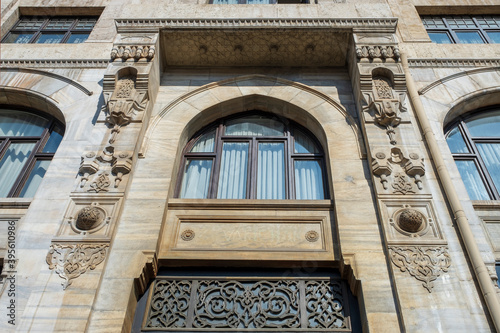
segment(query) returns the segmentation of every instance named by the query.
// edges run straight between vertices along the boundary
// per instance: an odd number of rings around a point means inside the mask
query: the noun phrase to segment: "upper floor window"
[[[294,123],[261,113],[255,112],[243,116],[224,119],[209,126],[193,138],[185,147],[177,192],[177,196],[181,198],[255,199],[303,199],[318,200],[326,198],[324,163],[324,154],[317,140],[305,129]]]
[[[33,197],[49,165],[52,158],[62,139],[64,131],[63,126],[54,119],[29,112],[0,108],[0,197]]]
[[[40,17],[21,17],[9,32],[2,40],[3,43],[18,43],[22,44],[29,43],[49,44],[60,43],[82,43],[86,41],[92,30],[97,20],[97,17]]]
[[[447,135],[447,141],[463,181],[472,200],[500,200],[500,107],[497,107],[487,112],[476,113],[467,118],[462,119],[450,129]]]
[[[500,43],[500,15],[492,16],[423,16],[422,21],[432,41],[436,43],[450,44],[453,43],[474,44],[491,43]]]

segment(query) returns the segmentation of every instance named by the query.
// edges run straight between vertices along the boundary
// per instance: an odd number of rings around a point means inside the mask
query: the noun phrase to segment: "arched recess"
[[[176,120],[178,127],[185,129],[180,135],[181,146],[197,130],[217,119],[236,113],[256,109],[276,114],[294,121],[314,132],[326,150],[327,134],[336,135],[336,140],[354,143],[359,158],[364,158],[366,154],[360,130],[356,121],[341,104],[327,95],[306,85],[284,79],[260,75],[247,75],[211,83],[194,90],[176,99],[163,109],[151,121],[142,144],[141,153],[146,156],[149,141],[165,117]]]

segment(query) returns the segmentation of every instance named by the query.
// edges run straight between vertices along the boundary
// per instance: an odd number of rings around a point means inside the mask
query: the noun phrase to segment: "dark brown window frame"
[[[257,110],[254,110],[222,118],[212,123],[196,133],[188,142],[183,150],[181,163],[179,169],[175,191],[175,198],[180,198],[182,183],[185,172],[186,162],[190,159],[213,159],[207,199],[217,199],[218,184],[220,173],[220,166],[223,142],[242,142],[246,141],[250,142],[248,156],[246,198],[237,200],[256,199],[257,157],[258,142],[285,142],[284,149],[285,181],[285,200],[295,200],[295,180],[293,172],[294,168],[294,161],[301,160],[318,161],[321,169],[323,186],[323,191],[324,199],[329,199],[328,182],[326,169],[324,152],[322,146],[315,136],[306,128],[288,119],[269,113]],[[278,119],[285,127],[283,136],[260,136],[256,137],[242,136],[228,136],[222,135],[226,121],[253,115],[259,115]],[[294,153],[294,137],[293,132],[295,129],[299,130],[315,143],[320,152],[316,154],[298,153]],[[214,152],[192,153],[188,151],[193,147],[200,137],[215,128],[215,133]]]
[[[7,105],[0,105],[0,109],[4,109],[27,112],[41,117],[48,120],[48,124],[40,136],[0,136],[0,161],[2,160],[10,144],[20,142],[24,143],[35,142],[35,145],[31,153],[8,194],[6,198],[14,197],[18,197],[26,184],[31,172],[37,161],[46,160],[52,161],[55,152],[51,153],[43,152],[43,149],[47,143],[52,132],[58,127],[62,130],[62,135],[64,135],[65,127],[62,123],[53,117],[44,113],[34,110],[26,108],[18,108]]]
[[[469,153],[452,153],[453,157],[455,161],[474,161],[481,179],[491,200],[500,200],[500,189],[497,189],[488,171],[481,155],[475,144],[478,143],[500,143],[500,132],[498,137],[473,137],[468,130],[466,123],[466,121],[480,113],[486,113],[500,110],[500,106],[495,107],[491,107],[479,109],[471,113],[469,113],[458,118],[452,123],[446,127],[446,138],[453,129],[458,128],[469,151]]]
[[[485,44],[495,44],[495,42],[489,37],[488,32],[500,32],[500,28],[485,28],[478,22],[478,18],[493,17],[500,21],[500,15],[476,15],[472,16],[468,15],[445,15],[441,16],[437,15],[422,15],[421,18],[425,28],[428,33],[446,33],[450,39],[452,44],[461,44],[460,40],[456,34],[458,32],[477,32]],[[475,27],[464,27],[456,28],[452,27],[448,21],[455,18],[469,18],[473,20]],[[428,27],[425,20],[426,18],[437,19],[441,19],[445,27]]]
[[[22,44],[31,44],[36,42],[42,34],[64,34],[64,35],[59,44],[67,43],[72,34],[85,34],[90,35],[95,25],[95,24],[89,29],[76,29],[76,27],[81,20],[95,19],[97,23],[99,16],[21,16],[18,20],[5,36],[2,40],[2,43],[6,43],[11,34],[34,34],[27,43],[19,43]],[[39,19],[44,21],[38,29],[28,29],[18,28],[22,21],[28,19]],[[69,28],[61,29],[54,29],[46,28],[50,21],[56,21],[59,20],[73,20],[73,22]]]

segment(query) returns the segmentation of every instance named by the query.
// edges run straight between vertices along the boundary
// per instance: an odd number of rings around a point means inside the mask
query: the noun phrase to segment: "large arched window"
[[[468,117],[461,119],[450,128],[447,134],[447,141],[463,181],[472,200],[500,200],[500,106],[480,113],[475,113]]]
[[[39,185],[62,138],[64,130],[62,124],[51,117],[43,116],[30,112],[4,108],[0,108],[0,197],[33,197]]]
[[[177,192],[177,196],[181,198],[257,199],[300,199],[319,200],[327,197],[324,167],[324,154],[316,139],[305,129],[294,123],[268,114],[253,112],[242,116],[223,119],[209,126],[190,140],[184,151]]]

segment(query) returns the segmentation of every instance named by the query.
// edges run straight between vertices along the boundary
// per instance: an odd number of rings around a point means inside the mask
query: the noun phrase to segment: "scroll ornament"
[[[62,284],[64,290],[70,285],[71,285],[73,280],[85,273],[88,269],[93,270],[102,262],[104,261],[108,244],[52,244],[50,249],[46,257],[46,261],[49,266],[49,269],[54,270],[64,281]]]
[[[431,293],[434,286],[433,282],[442,274],[447,272],[451,264],[451,258],[446,247],[444,246],[433,247],[419,246],[389,246],[389,252],[392,263],[403,272],[407,272],[418,280],[421,281],[423,286]]]

